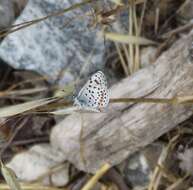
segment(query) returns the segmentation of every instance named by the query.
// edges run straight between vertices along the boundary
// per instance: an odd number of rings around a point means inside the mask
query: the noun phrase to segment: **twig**
[[[189,23],[183,26],[181,26],[169,32],[162,35],[163,38],[170,38],[172,36],[185,31],[188,30],[192,29],[193,27],[193,23],[191,23],[193,22]]]

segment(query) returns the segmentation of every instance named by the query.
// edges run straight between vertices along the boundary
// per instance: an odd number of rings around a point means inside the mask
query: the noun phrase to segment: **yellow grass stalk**
[[[107,163],[103,165],[96,173],[86,184],[82,189],[83,190],[91,190],[102,176],[111,168],[111,165]]]

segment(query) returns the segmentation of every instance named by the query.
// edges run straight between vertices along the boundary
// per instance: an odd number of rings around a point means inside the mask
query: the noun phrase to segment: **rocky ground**
[[[189,0],[154,0],[130,1],[106,0],[102,1],[56,0],[0,0],[0,101],[0,132],[1,178],[0,188],[5,189],[12,188],[17,182],[21,182],[21,189],[71,189],[75,190],[84,189],[117,189],[156,190],[161,189],[174,190],[193,189],[192,179],[193,169],[193,121],[192,117],[193,53],[193,2]],[[70,111],[66,114],[66,104],[71,108],[74,98],[91,75],[99,70],[103,71],[107,79],[110,96],[110,103],[104,113],[86,113],[84,109],[79,113]],[[7,167],[17,175],[15,179]],[[91,178],[99,175],[97,182]],[[30,105],[21,103],[33,101]],[[8,107],[19,104],[19,107]],[[15,189],[20,189],[19,184]]]

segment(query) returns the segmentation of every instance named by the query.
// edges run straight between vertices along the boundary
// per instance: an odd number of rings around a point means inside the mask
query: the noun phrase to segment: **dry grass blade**
[[[117,5],[123,5],[123,4],[122,0],[108,0],[116,4]]]
[[[126,75],[127,77],[129,75],[129,71],[127,67],[127,65],[121,52],[121,50],[118,43],[115,42],[115,46],[120,59],[121,64]],[[127,57],[127,54],[126,55]]]
[[[50,113],[56,115],[66,115],[71,114],[76,112],[85,113],[99,113],[101,112],[95,109],[90,107],[86,107],[85,105],[85,107],[71,106],[72,107],[68,107],[63,109],[59,109],[55,111],[48,112],[46,113]]]
[[[132,64],[129,64],[130,62],[131,55],[130,57],[128,49],[127,44],[120,44],[122,45],[122,50],[123,48],[124,55],[121,56],[124,56],[125,54],[127,64],[125,65],[127,70],[128,70],[128,74],[127,74],[128,76],[130,72],[131,74],[132,69],[131,68],[133,67],[129,66]],[[121,45],[117,43],[116,43],[116,44]],[[117,52],[119,53],[118,50]]]
[[[134,36],[133,33],[133,1],[130,2],[129,11],[129,35],[127,36]],[[134,48],[133,43],[129,43],[129,51],[130,59],[128,63],[129,63],[129,68],[130,66],[131,75],[134,71]]]
[[[140,49],[139,45],[136,44],[135,47],[135,51],[133,52],[135,52],[134,56],[135,54],[134,59],[134,66],[133,70],[135,73],[138,69],[139,71],[140,65]],[[138,38],[140,36],[140,32],[138,24],[137,17],[136,5],[134,3],[133,8],[133,18],[135,33],[135,34]]]
[[[13,116],[39,107],[53,102],[57,100],[61,96],[56,97],[48,98],[36,100],[20,104],[6,107],[0,109],[0,117],[8,117]],[[168,99],[166,98],[118,98],[110,99],[110,103],[152,103],[171,104],[175,104],[173,105],[182,104],[193,104],[193,99],[191,96],[185,97],[176,97]],[[60,107],[64,104],[63,103],[57,104],[51,109],[57,109],[59,110],[53,111],[41,112],[44,113],[49,113],[57,115],[63,115],[70,114],[76,112],[84,112],[93,113],[91,112],[97,113],[96,109],[93,109],[89,107],[84,107],[84,109],[74,106],[69,107],[64,109],[58,109]],[[65,103],[65,106],[69,105],[69,103],[66,105]]]
[[[145,14],[147,2],[147,0],[144,0],[143,5],[143,7],[140,19],[139,24],[138,35],[142,34],[141,33],[143,22]]]
[[[47,112],[55,115],[68,115],[74,113],[79,110],[81,110],[77,107],[70,107],[62,109],[55,110],[57,111]]]
[[[32,79],[31,78],[17,83],[16,84],[12,84],[9,88],[8,86],[8,90],[7,88],[5,92],[7,92],[11,91],[17,88],[17,87],[21,87],[20,86],[25,84],[30,83],[32,82]],[[42,76],[34,79],[33,78],[33,82],[40,82],[46,80],[50,79],[44,76]],[[1,92],[0,94],[3,94],[4,92]]]
[[[181,103],[185,103],[191,101],[189,102],[193,101],[193,96],[179,96],[175,98],[176,103],[180,104]]]
[[[66,188],[60,188],[52,187],[44,186],[40,184],[21,184],[21,186],[22,190],[70,190]],[[0,189],[3,190],[10,190],[10,187],[6,184],[0,184]]]
[[[145,45],[157,45],[158,43],[153,41],[146,38],[135,36],[127,35],[116,33],[109,33],[107,32],[104,34],[106,39],[116,42],[127,44]]]
[[[177,104],[176,99],[174,98],[169,99],[165,98],[161,99],[163,98],[112,98],[114,99],[110,99],[110,103],[122,103],[120,102],[125,103],[154,103],[169,104]]]
[[[182,178],[178,179],[176,182],[169,186],[166,190],[174,190],[179,189],[180,186],[184,184],[183,183],[187,177],[189,177],[188,173],[187,175],[186,175]]]
[[[111,168],[111,165],[107,163],[103,165],[96,173],[86,184],[82,189],[83,190],[88,190],[92,189],[99,179]]]
[[[190,30],[193,28],[193,23],[191,22],[189,23],[188,21],[188,23],[175,29],[171,30],[171,31],[166,33],[161,36],[163,38],[169,38],[174,35],[178,34],[185,31]]]
[[[157,189],[162,176],[162,172],[161,174],[160,170],[159,166],[158,166],[155,169],[150,182],[148,188],[148,190],[155,190]],[[168,154],[169,148],[168,146],[164,148],[163,149],[158,161],[158,165],[160,165],[162,166],[162,165],[166,158]]]
[[[1,160],[1,171],[4,178],[6,182],[10,188],[12,190],[21,190],[21,188],[19,182],[18,182],[14,173],[11,169],[6,167],[2,162]]]
[[[110,99],[110,103],[149,103],[166,104],[171,104],[175,105],[182,104],[193,104],[193,97],[191,96],[185,96],[183,97],[165,98],[116,98]],[[76,106],[72,106],[70,107],[64,108],[56,110],[56,111],[47,112],[45,113],[50,113],[56,115],[66,115],[71,114],[76,112],[87,113],[95,113],[99,112],[95,109],[89,108],[91,107],[87,107],[81,108]],[[58,105],[54,107],[56,109],[60,106]]]
[[[36,183],[38,184],[41,183],[44,179],[45,178],[50,176],[55,173],[62,171],[66,166],[65,165],[65,161],[64,163],[60,163],[55,165],[56,166],[52,166],[49,170],[42,174],[36,179],[30,182],[33,184],[37,184]]]
[[[158,160],[157,166],[155,168],[153,174],[151,178],[151,180],[148,186],[148,190],[157,190],[159,186],[161,178],[162,178],[163,174],[161,170],[160,169],[160,168],[164,168],[164,164],[171,149],[176,143],[179,137],[179,135],[174,136],[170,141],[169,144],[165,147],[163,149]]]
[[[31,101],[16,105],[5,107],[0,109],[0,117],[8,117],[12,116],[29,111],[36,108],[40,107],[53,102],[60,98],[60,96],[57,97],[47,98]],[[181,104],[193,104],[193,97],[189,96],[185,97],[175,97],[170,99],[164,98],[118,98],[110,99],[110,103],[152,103],[171,104],[176,104],[174,105]],[[50,111],[44,112],[41,113],[49,113],[57,115],[63,115],[70,114],[76,112],[87,112],[92,113],[92,112],[96,113],[97,112],[96,110],[89,107],[85,107],[84,109],[79,109],[81,108],[73,106],[63,109],[57,109],[59,110],[48,112]],[[62,106],[62,102],[61,105],[57,105],[54,107],[52,107],[56,109]]]
[[[4,31],[0,31],[0,38],[2,38],[8,35],[9,34],[25,28],[37,23],[41,22],[49,18],[56,16],[60,16],[66,13],[67,12],[74,10],[81,7],[82,6],[92,2],[92,0],[84,0],[84,1],[73,5],[67,8],[57,12],[53,13],[50,14],[41,18],[36,19],[29,21],[25,21],[27,22],[17,24],[10,28],[7,28],[8,32],[4,32],[7,30],[5,29],[2,30]]]
[[[43,98],[45,99],[36,100],[28,102],[26,102],[21,104],[5,107],[0,109],[0,117],[8,117],[16,115],[32,109],[39,108],[37,107],[42,106],[52,102],[55,101],[55,98]]]
[[[160,13],[160,9],[158,8],[156,8],[156,14],[155,18],[154,31],[157,36],[158,33],[159,21],[160,17],[159,19]]]
[[[45,92],[43,91],[48,91],[48,88],[46,87],[41,87],[37,88],[27,89],[20,90],[16,90],[10,91],[0,92],[0,97],[3,97],[14,96],[27,95],[36,93]]]
[[[169,182],[173,183],[177,181],[178,180],[178,176],[177,178],[170,170],[169,171],[166,167],[158,165],[159,168],[162,173],[164,178],[166,178]]]

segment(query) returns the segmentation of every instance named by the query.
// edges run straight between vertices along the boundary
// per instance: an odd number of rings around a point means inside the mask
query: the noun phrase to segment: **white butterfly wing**
[[[107,87],[107,81],[105,75],[100,71],[99,71],[94,74],[91,77],[83,87],[76,98],[74,104],[83,107],[90,107],[90,108],[99,110],[103,109],[108,105],[109,101],[109,93]]]

